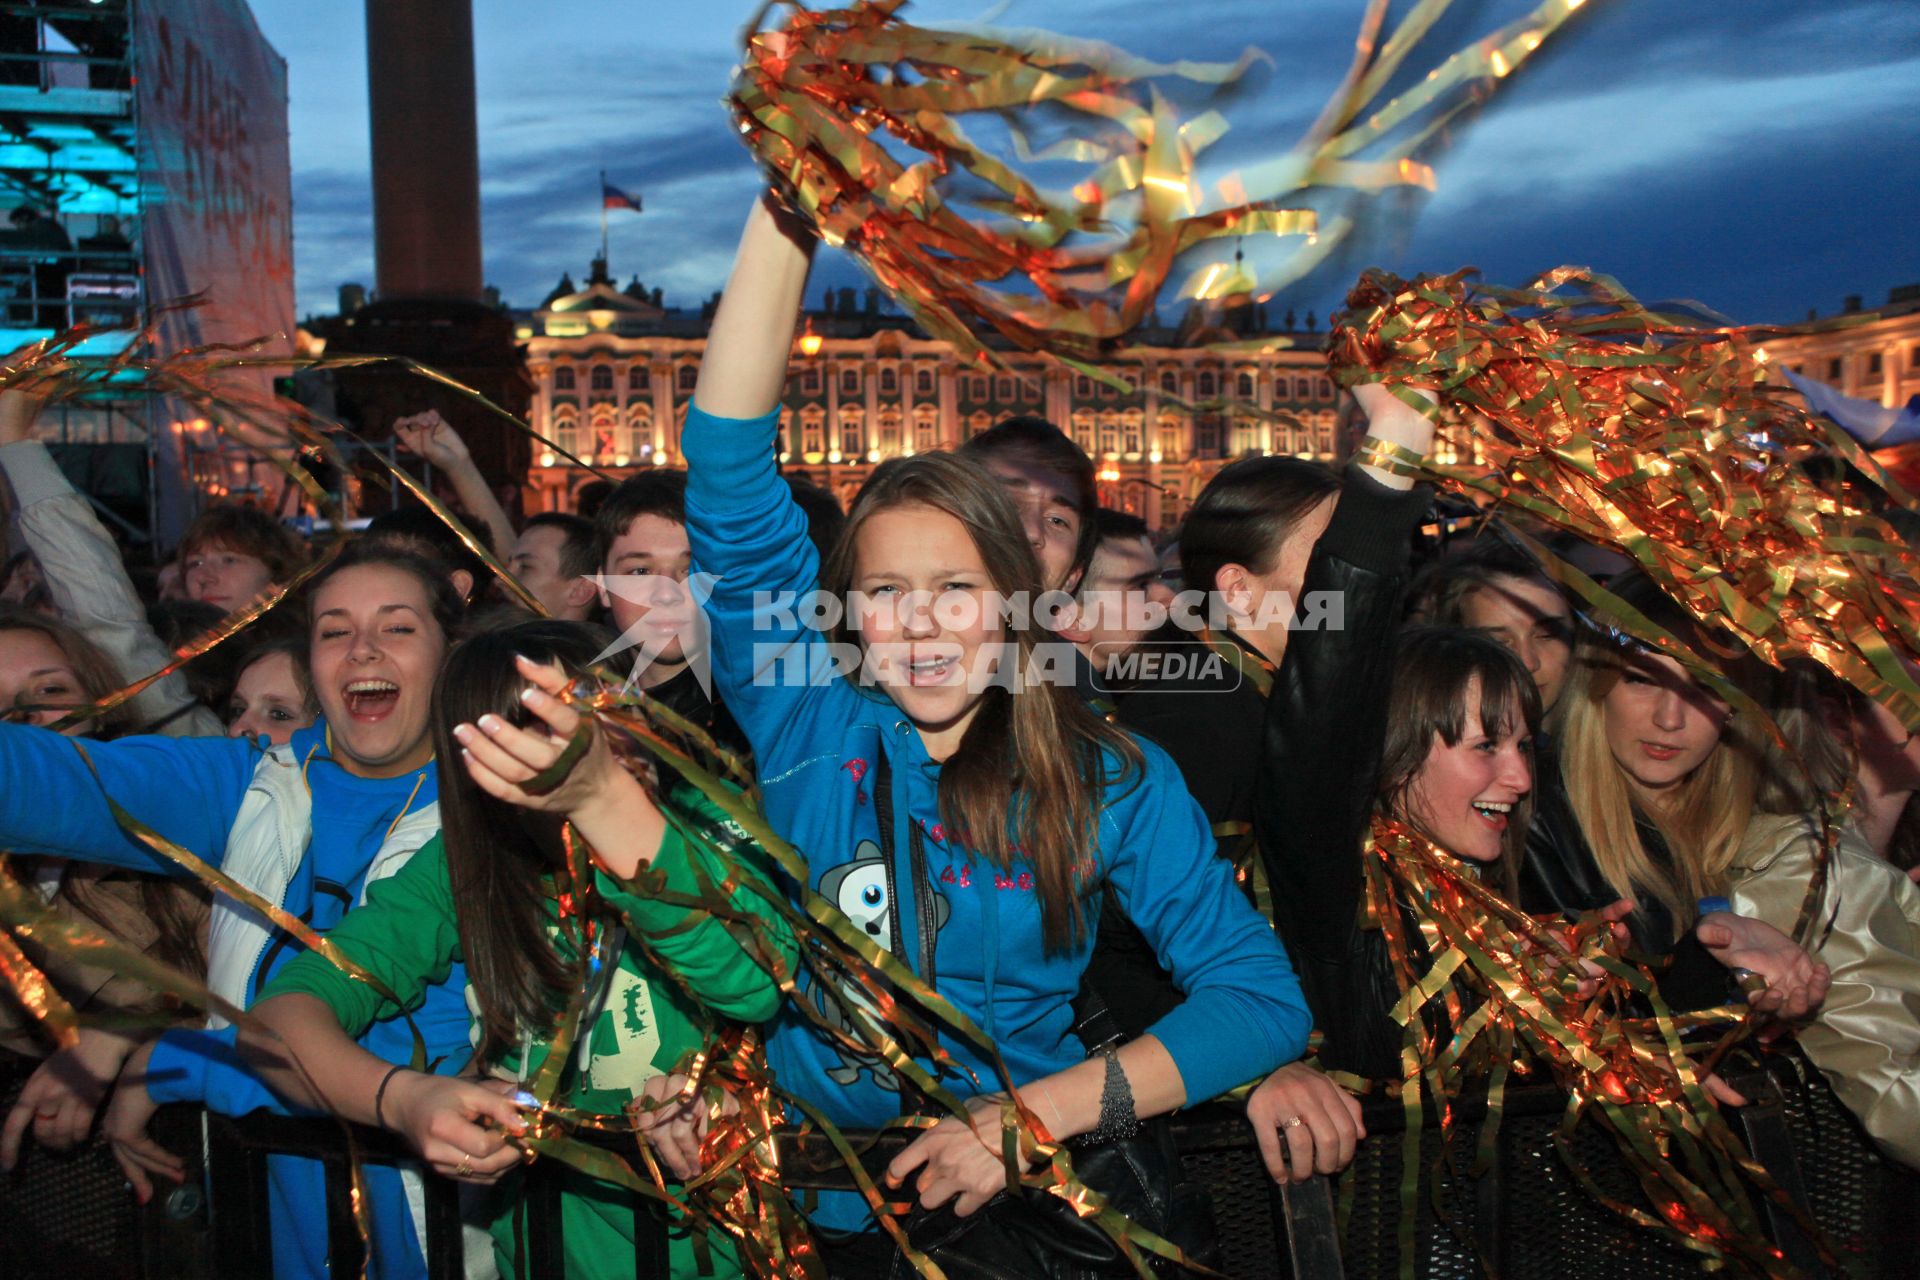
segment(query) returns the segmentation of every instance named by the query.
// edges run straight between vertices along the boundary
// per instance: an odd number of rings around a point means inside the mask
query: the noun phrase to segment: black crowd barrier
[[[349,1209],[347,1144],[343,1127],[330,1121],[257,1115],[237,1120],[179,1107],[162,1109],[155,1136],[194,1159],[187,1185],[163,1190],[145,1210],[135,1211],[108,1156],[97,1148],[72,1157],[29,1153],[19,1174],[0,1180],[0,1272],[12,1277],[264,1277],[272,1272],[264,1161],[276,1152],[314,1157],[326,1162],[334,1272],[357,1275],[361,1244]],[[1454,1111],[1454,1167],[1423,1179],[1415,1207],[1412,1271],[1423,1280],[1497,1276],[1505,1280],[1651,1280],[1702,1275],[1701,1258],[1617,1217],[1579,1185],[1553,1142],[1566,1099],[1551,1087],[1510,1088],[1491,1170],[1468,1177],[1485,1105],[1466,1098]],[[1404,1113],[1396,1102],[1379,1098],[1366,1103],[1367,1138],[1349,1176],[1281,1188],[1268,1179],[1239,1110],[1207,1106],[1182,1115],[1174,1127],[1189,1175],[1210,1189],[1221,1236],[1221,1271],[1236,1280],[1398,1278]],[[1838,1273],[1827,1268],[1784,1210],[1770,1214],[1770,1237],[1807,1275],[1835,1280],[1888,1280],[1920,1274],[1920,1176],[1881,1157],[1815,1072],[1782,1054],[1763,1073],[1739,1082],[1756,1102],[1738,1114],[1750,1150],[1819,1225],[1841,1261]],[[526,1169],[523,1243],[529,1276],[561,1276],[560,1165],[540,1160]],[[438,1280],[463,1276],[458,1186],[427,1177],[428,1272]],[[1609,1136],[1582,1125],[1572,1155],[1603,1190],[1633,1201],[1634,1177]],[[782,1175],[789,1189],[845,1183],[818,1143],[782,1137]],[[666,1224],[649,1200],[636,1205],[636,1273],[644,1278],[667,1276]],[[403,1162],[410,1155],[391,1135],[355,1129],[357,1156],[372,1164]],[[1422,1163],[1431,1167],[1444,1150],[1437,1126],[1422,1131]]]

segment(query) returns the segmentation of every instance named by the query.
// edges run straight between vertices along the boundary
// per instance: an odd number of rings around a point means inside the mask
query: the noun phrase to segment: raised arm
[[[819,558],[807,533],[807,522],[774,464],[779,402],[811,250],[811,234],[761,200],[749,214],[731,277],[709,334],[695,395],[681,439],[688,465],[687,526],[705,614],[712,631],[712,667],[717,693],[746,733],[763,777],[780,771],[819,745],[809,737],[827,705],[858,697],[832,676],[823,635],[801,622],[803,600],[818,586]]]
[[[437,411],[430,410],[395,420],[393,433],[402,446],[445,473],[465,511],[485,528],[494,554],[503,560],[509,553],[517,536],[510,519],[474,462],[462,437]]]
[[[768,414],[778,406],[786,375],[789,354],[816,239],[811,229],[763,197],[755,202],[744,229],[732,271],[709,330],[694,397],[696,405],[716,418],[749,419]]]
[[[1400,624],[1409,569],[1411,536],[1426,512],[1427,494],[1387,468],[1357,463],[1348,468],[1334,515],[1310,558],[1301,589],[1305,607],[1324,599],[1331,606],[1318,625],[1304,625],[1292,632],[1268,702],[1265,755],[1256,822],[1283,938],[1315,997],[1310,959],[1345,965],[1354,945],[1363,875],[1358,850],[1371,818],[1392,670],[1394,639]],[[1359,389],[1370,413],[1370,434],[1422,454],[1431,445],[1432,423],[1376,385]]]
[[[94,513],[88,500],[74,489],[45,446],[31,436],[42,402],[20,391],[0,391],[0,474],[12,492],[20,534],[42,567],[48,591],[61,616],[75,625],[111,658],[121,679],[129,684],[164,666],[172,656],[146,620],[144,609],[126,573],[120,550]],[[177,671],[143,691],[131,702],[135,722],[169,736],[217,735],[223,731],[217,716],[196,701]]]

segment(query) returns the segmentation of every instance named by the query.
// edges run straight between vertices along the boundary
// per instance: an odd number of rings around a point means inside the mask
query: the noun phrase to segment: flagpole
[[[600,195],[600,216],[602,236],[602,250],[601,259],[604,267],[608,267],[608,225],[605,170],[600,170],[600,180],[602,189]]]

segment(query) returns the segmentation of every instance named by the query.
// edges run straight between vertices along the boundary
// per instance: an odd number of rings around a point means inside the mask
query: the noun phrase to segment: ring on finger
[[[1295,1115],[1289,1117],[1280,1123],[1280,1129],[1289,1130],[1301,1126],[1304,1122],[1303,1116]]]
[[[462,1159],[456,1167],[454,1171],[455,1175],[463,1177],[471,1174],[472,1170],[472,1163],[470,1155],[463,1155]]]

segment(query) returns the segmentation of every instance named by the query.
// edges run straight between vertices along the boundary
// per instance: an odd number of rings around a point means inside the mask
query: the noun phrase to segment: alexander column
[[[376,262],[376,299],[338,324],[329,352],[402,355],[435,366],[524,419],[532,389],[507,314],[484,303],[472,12],[470,0],[365,0]],[[497,486],[524,478],[530,461],[528,440],[455,394],[419,379],[376,371],[346,371],[337,379],[342,411],[374,439],[386,438],[395,417],[435,407],[460,431],[481,471]]]

